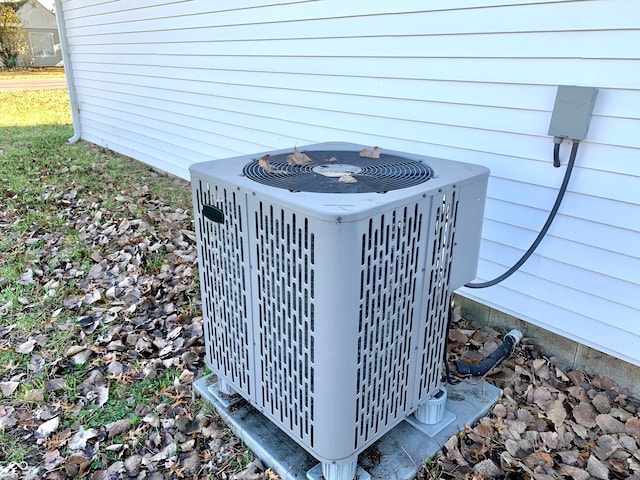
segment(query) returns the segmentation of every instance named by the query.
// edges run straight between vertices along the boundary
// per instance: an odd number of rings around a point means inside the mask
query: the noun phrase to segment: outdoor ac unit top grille
[[[290,165],[287,160],[288,154],[275,155],[268,158],[272,169],[266,169],[260,166],[260,160],[254,160],[245,166],[244,173],[247,177],[262,184],[297,192],[336,193],[381,193],[418,185],[430,179],[433,175],[433,170],[422,162],[393,155],[381,154],[379,158],[361,157],[357,151],[305,151],[311,162],[304,166]],[[344,182],[344,175],[351,175],[350,181]]]

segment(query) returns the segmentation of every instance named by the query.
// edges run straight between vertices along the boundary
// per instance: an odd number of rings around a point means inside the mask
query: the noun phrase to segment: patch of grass
[[[71,115],[69,99],[67,91],[62,89],[44,90],[0,91],[0,103],[3,107],[0,117],[0,127],[29,127],[43,125],[64,125],[71,122]],[[33,146],[41,146],[49,141],[52,136],[40,137],[34,137],[28,128],[14,132],[14,134],[32,142]],[[56,128],[54,133],[69,129]]]
[[[202,345],[187,345],[183,337],[164,339],[167,334],[181,325],[185,334],[198,313],[197,276],[173,274],[172,269],[186,268],[190,258],[177,249],[175,239],[181,235],[189,241],[191,201],[190,190],[184,181],[156,173],[144,165],[87,142],[67,143],[73,132],[65,90],[40,91],[0,92],[0,100],[6,108],[0,115],[0,319],[0,327],[16,325],[0,337],[0,381],[17,380],[21,385],[1,403],[14,409],[18,423],[4,434],[10,444],[20,432],[31,431],[24,450],[9,458],[0,448],[0,465],[22,458],[30,464],[40,463],[45,449],[57,448],[64,457],[69,455],[67,433],[89,428],[101,429],[118,420],[128,419],[132,424],[130,431],[103,441],[126,444],[126,455],[141,449],[152,434],[156,441],[174,441],[162,424],[157,427],[141,420],[149,408],[162,419],[184,414],[193,407],[189,384],[174,382],[186,369],[195,373],[201,362],[192,355],[201,353]],[[60,417],[60,427],[43,443],[36,442],[33,433],[41,422],[30,414],[37,409]],[[101,449],[91,468],[103,468],[123,458],[123,451],[106,451]],[[15,351],[29,339],[37,340],[32,351],[23,354]],[[70,347],[87,347],[87,357],[66,355]],[[109,369],[117,360],[122,373],[112,373]],[[98,408],[97,402],[105,396],[105,385],[109,387],[106,402]],[[158,354],[166,345],[174,350]],[[95,319],[95,324],[79,322],[85,319]],[[241,455],[236,465],[241,466],[246,460]]]
[[[140,419],[135,413],[135,408],[140,405],[150,405],[162,401],[171,400],[162,393],[172,385],[174,378],[180,374],[174,370],[167,370],[154,379],[145,378],[141,381],[128,384],[112,382],[110,389],[109,399],[102,407],[98,408],[92,403],[71,414],[65,416],[64,425],[71,427],[82,425],[86,428],[96,428],[121,419],[129,419],[132,425],[139,423]],[[77,389],[77,379],[68,383],[70,391]]]
[[[252,452],[248,450],[245,450],[238,453],[235,459],[230,462],[231,467],[235,469],[240,469],[245,468],[248,464],[252,462],[255,457]]]
[[[15,353],[12,349],[0,349],[0,378],[10,377],[16,373],[21,372],[26,370],[29,360],[28,356]]]
[[[0,429],[0,463],[20,463],[24,462],[30,458],[32,454],[32,452],[30,448],[16,432],[8,432]]]
[[[0,81],[5,80],[9,80],[41,78],[65,78],[64,67],[43,67],[41,68],[28,68],[7,70],[5,69],[0,69]]]

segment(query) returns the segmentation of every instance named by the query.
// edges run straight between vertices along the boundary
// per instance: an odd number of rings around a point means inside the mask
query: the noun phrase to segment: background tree
[[[13,7],[9,5],[0,4],[0,61],[6,68],[15,68],[18,63],[19,56],[27,52],[28,48],[27,36],[22,26],[21,20],[17,15]]]

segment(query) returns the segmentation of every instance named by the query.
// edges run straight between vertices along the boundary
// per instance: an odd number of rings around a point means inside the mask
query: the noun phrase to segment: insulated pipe
[[[457,361],[456,366],[459,374],[463,375],[482,376],[489,372],[493,368],[499,364],[510,352],[513,347],[522,339],[523,335],[519,330],[515,329],[505,335],[502,345],[481,362],[477,364],[468,364],[463,362]]]
[[[68,139],[68,143],[74,143],[81,139],[81,128],[77,98],[73,77],[72,66],[69,49],[66,30],[66,24],[63,9],[61,3],[62,0],[54,0],[57,24],[65,72],[65,76],[67,84],[71,110],[74,133],[72,137]]]

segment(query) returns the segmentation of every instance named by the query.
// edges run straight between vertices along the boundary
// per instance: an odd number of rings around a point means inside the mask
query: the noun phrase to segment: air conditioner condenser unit
[[[190,169],[194,205],[205,332],[206,360],[224,392],[241,395],[320,462],[325,479],[354,478],[358,455],[439,391],[450,298],[453,291],[475,277],[489,170],[480,166],[400,152],[368,150],[354,144],[328,143],[195,164]]]

